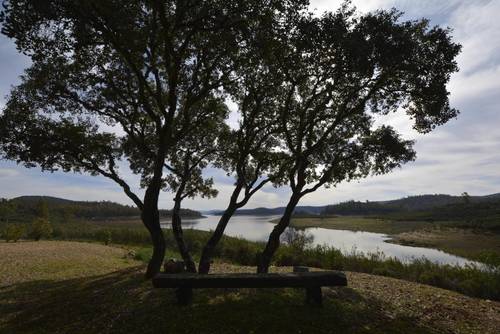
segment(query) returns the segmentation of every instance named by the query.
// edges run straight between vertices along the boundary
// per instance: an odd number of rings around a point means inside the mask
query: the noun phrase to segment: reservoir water
[[[381,252],[388,257],[394,257],[403,261],[410,261],[424,257],[431,261],[442,264],[456,264],[462,266],[473,262],[461,257],[456,256],[436,249],[428,248],[399,245],[385,242],[391,238],[385,234],[357,231],[337,230],[321,228],[305,228],[306,232],[313,235],[314,239],[314,245],[325,245],[336,248],[346,254],[354,252],[373,253]],[[238,216],[233,216],[224,233],[229,236],[238,237],[253,241],[267,241],[270,233],[275,225],[269,222],[280,216],[253,216],[242,215]],[[189,220],[183,220],[183,228],[207,231],[214,230],[219,220],[220,216],[216,215],[209,215],[204,218]],[[170,228],[170,222],[163,222],[161,227]]]

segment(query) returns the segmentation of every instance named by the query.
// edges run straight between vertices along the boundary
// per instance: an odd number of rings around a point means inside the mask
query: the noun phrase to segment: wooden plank
[[[291,287],[310,287],[333,286],[347,286],[347,280],[344,273],[336,271],[325,271],[321,272],[304,272],[294,273],[242,274],[211,274],[207,275],[189,274],[159,274],[153,278],[153,286],[159,288],[176,288],[180,287],[203,288],[268,288]]]

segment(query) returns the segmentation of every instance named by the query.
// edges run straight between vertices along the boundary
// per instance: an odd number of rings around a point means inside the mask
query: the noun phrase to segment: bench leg
[[[306,288],[306,304],[318,306],[322,306],[322,294],[321,287],[317,286],[315,287],[310,287]]]
[[[191,304],[193,297],[193,293],[192,288],[188,287],[181,287],[176,289],[175,294],[176,294],[177,300],[178,305],[182,305],[185,306]]]

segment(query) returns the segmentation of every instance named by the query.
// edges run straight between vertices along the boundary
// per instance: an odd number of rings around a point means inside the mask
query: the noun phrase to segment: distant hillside
[[[407,212],[426,211],[455,204],[458,205],[462,204],[494,202],[500,199],[500,193],[482,196],[456,196],[441,194],[411,196],[395,200],[367,202],[351,201],[340,203],[333,205],[326,206],[321,214],[330,215],[334,214],[345,215],[366,215],[396,213]]]
[[[349,201],[332,205],[320,206],[298,206],[295,211],[295,215],[378,215],[402,213],[413,213],[426,211],[455,204],[459,206],[467,200],[470,204],[489,203],[500,201],[500,193],[483,196],[470,196],[466,198],[462,196],[455,196],[443,194],[425,195],[411,196],[395,200],[381,201],[368,201],[364,202],[358,201]],[[284,212],[285,207],[268,208],[262,207],[252,209],[242,209],[237,211],[234,215],[279,215]],[[206,212],[210,214],[222,214],[223,210],[214,210]]]
[[[279,215],[283,213],[286,207],[268,208],[260,207],[253,209],[241,209],[236,211],[235,215],[253,215],[260,216],[275,215]],[[326,206],[298,206],[295,211],[300,212],[306,214],[319,215]],[[217,215],[224,213],[222,210],[213,210],[206,213]]]
[[[51,220],[56,221],[67,221],[75,218],[84,219],[95,219],[126,218],[137,217],[141,214],[138,209],[132,206],[124,205],[108,201],[75,201],[59,198],[47,196],[22,196],[6,201],[0,202],[0,206],[9,206],[9,211],[0,210],[11,217],[13,221],[21,221],[30,220],[36,216],[41,202],[45,203],[48,209]],[[182,208],[181,213],[182,216],[193,218],[202,216],[200,212]],[[161,217],[167,217],[171,216],[171,210],[160,210]],[[0,220],[6,220],[5,217],[0,217]]]

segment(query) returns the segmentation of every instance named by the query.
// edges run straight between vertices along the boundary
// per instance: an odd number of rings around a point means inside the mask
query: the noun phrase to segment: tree
[[[449,30],[429,26],[427,20],[404,22],[399,21],[401,14],[395,10],[379,11],[359,16],[347,1],[336,13],[326,13],[320,17],[305,17],[296,29],[289,29],[289,33],[283,35],[275,52],[277,66],[275,71],[284,77],[278,83],[285,93],[280,95],[281,112],[277,121],[280,125],[282,162],[287,173],[281,180],[281,184],[288,184],[291,194],[284,213],[270,235],[267,243],[259,258],[257,272],[267,272],[273,255],[279,246],[281,235],[289,225],[294,209],[302,198],[323,186],[334,186],[344,181],[350,181],[371,175],[384,174],[415,158],[411,140],[405,140],[391,127],[383,122],[383,115],[394,112],[405,112],[414,122],[414,129],[422,133],[426,133],[457,115],[457,110],[450,108],[446,86],[451,73],[458,69],[454,59],[460,51],[460,46],[452,42]],[[383,124],[377,126],[375,120]]]
[[[16,242],[24,235],[25,231],[25,230],[24,226],[17,224],[7,224],[4,229],[3,234],[3,238],[8,242],[11,240],[15,242]]]
[[[219,140],[222,132],[228,131],[224,121],[228,113],[227,107],[222,100],[212,100],[200,107],[213,114],[208,118],[211,122],[203,121],[203,126],[197,126],[191,122],[190,127],[193,131],[186,131],[175,150],[171,152],[168,157],[169,161],[171,173],[166,179],[168,186],[174,193],[174,206],[172,210],[172,231],[177,244],[178,249],[186,266],[187,271],[195,273],[197,272],[195,263],[183,237],[181,214],[181,209],[182,201],[186,198],[193,198],[197,196],[210,198],[216,196],[217,192],[213,187],[213,178],[205,179],[201,173],[213,159],[220,145]]]
[[[47,171],[83,172],[106,177],[117,183],[140,210],[143,223],[151,235],[153,253],[145,275],[150,278],[160,270],[166,247],[159,220],[158,199],[164,183],[166,155],[173,150],[185,129],[174,124],[190,124],[182,120],[195,108],[205,101],[220,96],[220,88],[224,82],[231,79],[233,52],[239,48],[241,36],[247,33],[252,22],[269,21],[286,5],[287,1],[259,0],[231,2],[214,0],[193,1],[189,0],[150,1],[146,0],[124,1],[16,0],[5,1],[0,16],[3,34],[15,40],[18,50],[31,58],[32,64],[25,72],[21,83],[11,93],[0,119],[0,150],[4,158],[14,160],[28,167],[38,166]],[[119,171],[127,166],[140,177],[144,194],[141,198]]]
[[[36,241],[38,241],[43,238],[48,238],[52,236],[53,230],[49,220],[41,217],[36,217],[33,221],[31,225],[31,229],[29,235],[32,238]]]
[[[462,199],[464,203],[465,204],[469,204],[470,202],[470,194],[469,196],[468,192],[463,192],[461,195]]]
[[[275,89],[275,83],[266,63],[270,61],[268,50],[272,41],[269,37],[274,35],[284,19],[290,20],[300,14],[304,5],[298,1],[280,15],[284,16],[274,24],[266,27],[255,27],[256,34],[252,35],[245,43],[246,47],[235,71],[236,80],[227,88],[232,100],[236,106],[239,118],[238,126],[222,134],[219,140],[220,145],[214,164],[225,171],[227,175],[234,177],[235,183],[226,208],[220,218],[215,229],[203,248],[199,263],[198,270],[200,274],[209,274],[211,261],[216,247],[222,238],[225,230],[235,212],[247,204],[254,194],[271,181],[271,174],[275,167],[276,155],[274,151],[277,143],[275,138],[278,128],[274,122],[276,118],[275,97],[277,93]]]
[[[305,230],[301,230],[293,228],[287,228],[281,236],[281,242],[283,242],[290,246],[294,250],[300,253],[304,251],[306,248],[311,247],[314,241],[314,236]]]
[[[36,215],[37,217],[47,221],[49,220],[49,211],[47,203],[45,200],[41,199],[37,204],[36,209]]]
[[[10,200],[4,199],[0,199],[0,219],[6,223],[8,224],[12,214],[16,212],[16,206],[14,202]]]

